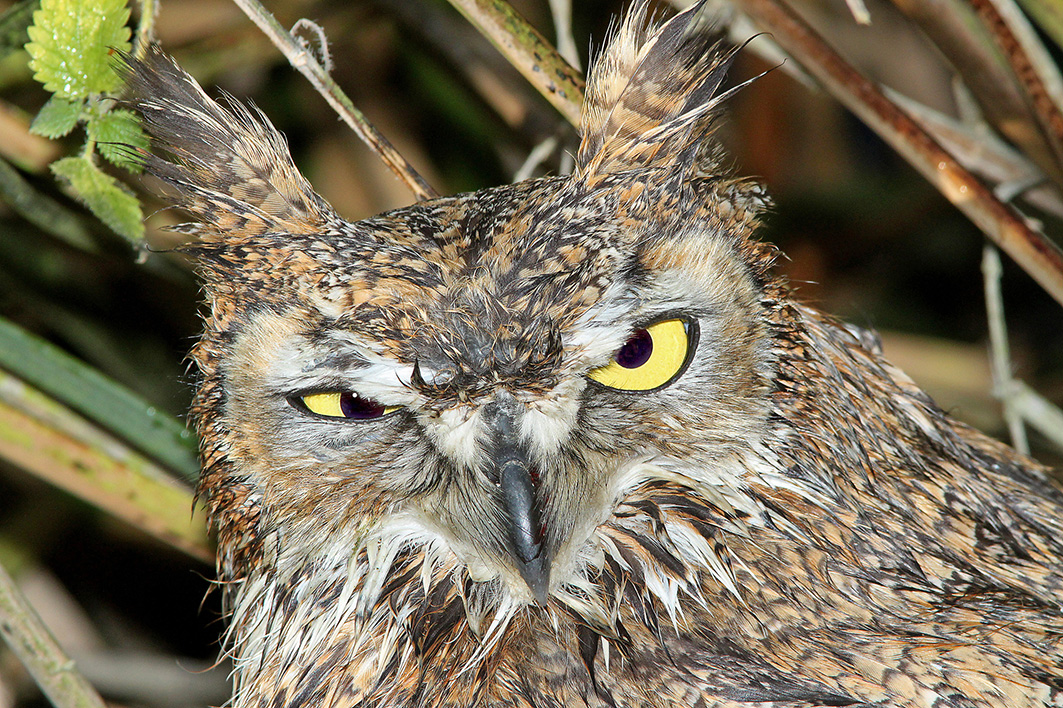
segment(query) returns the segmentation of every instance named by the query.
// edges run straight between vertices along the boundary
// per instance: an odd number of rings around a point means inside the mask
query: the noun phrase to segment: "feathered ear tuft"
[[[708,132],[716,109],[734,90],[716,94],[736,53],[736,49],[722,50],[718,34],[707,27],[701,12],[703,1],[659,25],[646,17],[646,0],[639,0],[610,39],[589,75],[580,129],[582,140],[577,157],[577,176],[590,183],[607,174],[642,167],[674,168],[685,174],[704,151],[703,140]]]
[[[261,112],[228,99],[225,107],[209,98],[195,80],[155,45],[142,60],[124,56],[130,102],[143,116],[145,127],[161,155],[141,154],[146,170],[172,186],[178,193],[179,205],[193,214],[201,223],[180,228],[207,241],[224,241],[229,233],[244,236],[259,233],[316,233],[337,219],[331,207],[316,193],[294,165],[285,140]]]

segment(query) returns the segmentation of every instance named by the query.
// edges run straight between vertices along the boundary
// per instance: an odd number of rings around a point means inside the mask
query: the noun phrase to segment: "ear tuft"
[[[684,175],[708,152],[703,145],[717,108],[734,90],[716,94],[736,53],[735,49],[722,50],[718,35],[702,18],[702,1],[660,25],[647,17],[645,0],[639,0],[609,41],[589,75],[580,128],[582,140],[577,157],[577,176],[591,184],[605,174],[646,167],[672,168]]]
[[[260,233],[316,233],[338,218],[328,204],[316,193],[294,165],[285,140],[261,112],[229,99],[224,107],[207,96],[195,80],[181,69],[171,57],[153,45],[142,60],[123,56],[131,105],[143,115],[144,125],[160,155],[142,155],[147,171],[171,185],[178,193],[179,205],[190,212],[202,223],[183,228],[207,241],[224,241],[229,234],[244,236]]]

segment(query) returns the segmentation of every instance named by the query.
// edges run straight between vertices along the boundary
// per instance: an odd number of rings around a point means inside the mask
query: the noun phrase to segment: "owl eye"
[[[312,413],[329,418],[340,418],[358,420],[367,420],[381,417],[397,409],[397,407],[388,407],[372,399],[366,398],[350,392],[322,392],[296,396],[295,399],[301,407]]]
[[[674,318],[657,322],[636,331],[617,352],[609,364],[589,372],[588,377],[606,387],[628,391],[649,391],[661,388],[671,383],[684,371],[690,359],[697,338],[696,325],[687,319]]]

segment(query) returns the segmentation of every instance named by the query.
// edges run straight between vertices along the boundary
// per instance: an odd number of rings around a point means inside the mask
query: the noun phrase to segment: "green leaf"
[[[137,198],[123,189],[115,179],[103,172],[86,156],[61,158],[50,165],[52,172],[58,177],[68,182],[76,198],[83,202],[98,218],[119,234],[131,240],[138,240],[143,237],[144,229],[142,212]]]
[[[194,482],[198,472],[195,437],[179,420],[157,409],[138,395],[57,347],[0,317],[0,369],[7,370],[91,420],[106,428],[186,479]]]
[[[96,142],[96,148],[99,154],[113,164],[121,166],[135,172],[142,171],[142,164],[137,158],[136,150],[149,150],[149,140],[141,128],[138,117],[132,112],[124,109],[115,109],[89,122],[88,127],[90,139]]]
[[[84,102],[80,100],[76,101],[70,101],[54,94],[44,105],[34,119],[30,127],[31,132],[47,138],[54,139],[64,136],[71,132],[76,126],[80,117]]]
[[[30,66],[35,72],[35,77],[47,90],[69,99],[78,99],[94,93],[114,93],[121,85],[121,79],[113,68],[113,50],[128,51],[130,32],[127,23],[130,12],[124,0],[42,0],[40,9],[34,13],[34,25],[28,28],[29,41],[25,48],[31,57]]]
[[[32,24],[33,14],[39,4],[38,0],[22,0],[9,7],[0,17],[0,59],[4,58],[23,47],[27,40],[27,28]]]

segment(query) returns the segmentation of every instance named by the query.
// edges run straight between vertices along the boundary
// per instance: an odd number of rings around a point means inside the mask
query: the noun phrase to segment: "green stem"
[[[133,50],[133,56],[137,59],[143,59],[148,48],[155,38],[155,26],[159,9],[159,3],[154,0],[139,0],[140,10],[140,20],[137,30]]]
[[[503,0],[449,0],[452,5],[503,54],[510,63],[573,125],[578,126],[583,96],[584,82],[578,71],[572,68],[541,34]]]

